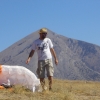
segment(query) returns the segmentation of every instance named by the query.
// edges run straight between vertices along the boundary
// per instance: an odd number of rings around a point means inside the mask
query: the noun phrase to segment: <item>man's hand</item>
[[[59,60],[55,59],[55,64],[58,65],[58,61]]]
[[[30,60],[34,53],[34,50],[31,50],[31,51],[27,60],[26,59],[26,63],[27,65],[30,61]]]
[[[30,58],[29,58],[26,60],[26,64],[29,64],[30,60]]]

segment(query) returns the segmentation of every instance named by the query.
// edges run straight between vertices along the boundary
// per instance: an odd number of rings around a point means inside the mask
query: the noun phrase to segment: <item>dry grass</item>
[[[43,92],[36,92],[34,93],[29,90],[24,88],[24,87],[20,86],[16,86],[12,88],[14,89],[8,89],[0,90],[0,100],[100,100],[100,82],[96,82],[84,81],[76,81],[64,80],[60,80],[54,79],[53,84],[53,90],[51,91],[47,90]],[[46,83],[47,87],[49,86]],[[46,82],[47,83],[48,83],[47,79]]]

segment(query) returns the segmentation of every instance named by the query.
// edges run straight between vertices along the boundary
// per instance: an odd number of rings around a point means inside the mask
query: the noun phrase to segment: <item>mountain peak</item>
[[[54,76],[54,77],[63,79],[84,80],[96,80],[100,81],[100,66],[99,68],[100,62],[100,47],[92,44],[81,41],[80,41],[73,39],[69,38],[59,35],[47,28],[48,32],[47,38],[48,37],[52,40],[59,62],[58,66],[54,66],[56,65],[54,64],[53,63],[55,71]],[[31,50],[31,48],[33,41],[40,37],[39,36],[38,32],[40,31],[38,29],[37,31],[30,34],[24,38],[15,43],[9,47],[5,50],[1,52],[0,53],[0,62],[1,64],[16,65],[20,65],[24,66],[32,71],[36,74],[37,64],[38,60],[37,57],[37,53],[35,53],[30,62],[29,65],[25,64],[26,59],[27,59],[29,54]]]

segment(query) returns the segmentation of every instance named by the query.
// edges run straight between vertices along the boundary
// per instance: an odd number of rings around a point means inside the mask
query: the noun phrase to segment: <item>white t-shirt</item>
[[[50,50],[50,48],[54,48],[53,47],[52,41],[48,38],[46,38],[43,40],[38,39],[33,42],[32,48],[33,50],[37,50],[38,56],[38,60],[40,60],[51,59],[52,57]]]

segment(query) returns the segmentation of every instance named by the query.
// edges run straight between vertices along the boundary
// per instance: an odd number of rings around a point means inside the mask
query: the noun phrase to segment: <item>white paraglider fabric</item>
[[[34,92],[35,92],[36,89],[34,89],[40,85],[40,81],[39,80],[34,73],[30,71],[30,70],[22,66],[16,66],[4,65],[0,65],[0,85],[4,83],[10,85],[8,84],[13,85],[22,85],[28,88]]]

